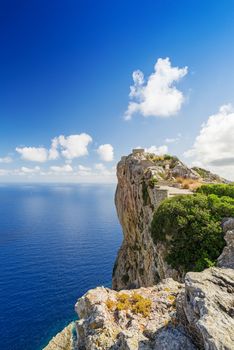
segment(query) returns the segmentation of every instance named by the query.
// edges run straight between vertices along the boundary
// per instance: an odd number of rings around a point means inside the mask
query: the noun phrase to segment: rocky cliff
[[[183,195],[192,193],[189,189],[193,189],[201,183],[208,182],[225,182],[225,180],[201,168],[191,169],[182,163],[178,158],[167,155],[163,156],[158,156],[136,149],[128,157],[123,157],[117,166],[117,173],[118,183],[116,191],[115,202],[119,220],[122,226],[124,239],[117,258],[113,271],[113,278],[112,283],[114,289],[133,288],[144,286],[151,286],[156,283],[165,278],[171,277],[181,281],[181,277],[176,270],[172,269],[165,261],[166,248],[161,242],[155,245],[152,240],[150,231],[150,227],[154,211],[160,204],[163,199],[176,195]]]
[[[98,287],[89,291],[76,302],[75,309],[79,318],[75,326],[70,325],[55,337],[51,341],[45,349],[84,350],[209,350],[234,350],[234,222],[233,218],[225,219],[222,224],[225,239],[227,244],[217,261],[217,267],[213,267],[200,272],[188,272],[182,282],[176,270],[170,268],[165,261],[165,248],[162,243],[154,245],[150,233],[150,225],[154,211],[163,199],[176,195],[191,195],[190,186],[195,186],[201,182],[224,181],[208,172],[197,171],[188,168],[175,157],[159,157],[150,155],[138,150],[127,157],[122,158],[117,167],[118,184],[115,198],[118,215],[123,228],[124,238],[113,272],[113,289]],[[184,183],[180,178],[189,180]]]
[[[211,268],[199,273],[187,273],[185,280],[185,284],[181,284],[171,279],[167,279],[153,287],[135,289],[118,292],[102,287],[90,291],[77,302],[76,307],[80,319],[77,323],[78,342],[77,349],[94,350],[191,350],[199,349],[218,350],[234,350],[234,269]],[[145,314],[142,309],[135,307],[134,300],[143,300],[146,305],[150,305],[149,311]]]

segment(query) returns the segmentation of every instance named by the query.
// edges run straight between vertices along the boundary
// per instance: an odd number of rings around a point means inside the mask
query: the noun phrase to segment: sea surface
[[[0,185],[0,350],[41,350],[48,342],[51,337],[61,330],[71,321],[75,319],[74,305],[77,299],[89,289],[100,285],[111,286],[111,279],[112,269],[122,238],[121,228],[118,222],[114,205],[115,185],[60,185]]]

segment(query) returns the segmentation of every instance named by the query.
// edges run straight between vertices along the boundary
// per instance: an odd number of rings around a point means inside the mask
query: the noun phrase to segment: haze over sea
[[[117,252],[121,242],[122,236],[114,205],[114,197],[115,185],[88,185],[40,184],[24,185],[0,185],[0,318],[1,340],[0,348],[6,350],[38,350],[45,346],[49,339],[75,318],[74,305],[77,299],[89,289],[101,285],[110,286],[112,269]]]

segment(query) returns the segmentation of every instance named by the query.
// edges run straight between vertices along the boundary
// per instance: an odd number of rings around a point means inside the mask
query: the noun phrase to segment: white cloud
[[[31,168],[25,167],[24,166],[20,168],[20,172],[21,172],[25,174],[32,174],[39,173],[40,171],[40,167],[36,166],[33,168]]]
[[[92,169],[89,167],[84,166],[82,165],[78,165],[77,170],[78,170],[77,172],[78,176],[84,177],[86,176],[90,176],[92,173]]]
[[[49,160],[55,160],[59,158],[60,154],[68,160],[72,160],[73,158],[77,158],[88,154],[88,150],[87,148],[89,144],[92,140],[91,136],[85,133],[81,133],[83,134],[71,135],[66,137],[63,135],[56,137],[52,140],[50,149],[43,147],[17,147],[16,150],[21,156],[22,159],[30,161],[39,162],[43,163]]]
[[[163,145],[158,147],[153,145],[151,146],[150,147],[145,149],[145,152],[157,154],[155,155],[163,155],[168,153],[168,149],[167,145]]]
[[[59,158],[59,153],[57,149],[57,142],[56,138],[54,139],[53,139],[51,143],[51,147],[48,153],[48,159],[51,160],[57,160],[55,159]]]
[[[106,166],[105,168],[104,164],[100,163],[96,163],[98,164],[95,164],[95,169],[102,172],[106,170]]]
[[[133,72],[133,79],[134,85],[130,87],[130,95],[129,93],[130,101],[127,110],[125,113],[125,119],[127,120],[131,119],[132,115],[138,112],[145,117],[151,116],[166,117],[174,115],[178,113],[184,101],[183,93],[173,85],[188,73],[188,68],[186,67],[180,68],[171,66],[170,58],[164,58],[166,59],[159,58],[154,67],[154,72],[149,77],[147,81],[145,82],[143,73],[139,70]]]
[[[165,139],[165,143],[176,143],[180,140],[182,135],[180,134],[178,134],[177,137],[171,138],[167,138]]]
[[[52,144],[53,146],[54,144],[54,149],[58,149],[58,147],[61,151],[61,154],[66,158],[71,160],[72,159],[87,155],[88,155],[88,146],[92,141],[92,137],[85,133],[81,133],[83,134],[72,135],[65,137],[64,135],[60,135],[60,136],[53,139]]]
[[[11,163],[12,162],[12,158],[8,156],[0,158],[0,163]]]
[[[91,171],[91,169],[92,168],[88,167],[82,165],[78,165],[78,170],[81,171]]]
[[[51,166],[50,169],[52,172],[59,173],[69,173],[73,172],[73,169],[71,165],[67,164],[66,164],[62,166]]]
[[[103,176],[104,177],[113,177],[111,178],[115,177],[115,171],[116,167],[115,166],[110,169],[109,169],[102,163],[97,163],[94,165],[94,169],[98,172],[94,175],[97,177]]]
[[[46,162],[48,158],[48,152],[46,148],[42,147],[21,147],[23,148],[17,147],[16,150],[21,156],[22,159],[37,162]]]
[[[101,160],[107,162],[109,162],[113,160],[114,156],[114,150],[112,145],[110,144],[103,144],[98,147],[97,152],[98,153]]]
[[[220,174],[229,178],[234,178],[234,110],[230,104],[221,106],[218,113],[210,116],[207,121],[208,122],[202,124],[199,134],[196,138],[193,147],[183,154],[186,155],[184,156],[193,158],[194,164],[200,164],[200,166],[207,166],[211,170],[218,172]]]
[[[0,176],[5,176],[9,174],[9,170],[4,169],[0,169]]]

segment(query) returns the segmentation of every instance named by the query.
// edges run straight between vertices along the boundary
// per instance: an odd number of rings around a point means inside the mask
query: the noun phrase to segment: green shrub
[[[198,193],[193,195],[179,196],[163,201],[154,214],[151,226],[151,233],[155,244],[160,241],[165,242],[169,252],[166,258],[167,262],[182,273],[189,271],[200,271],[215,264],[217,258],[221,253],[225,243],[221,226],[221,222],[222,218],[227,217],[234,216],[234,202],[233,198],[227,197],[219,197],[214,194],[206,195],[202,193]]]
[[[208,185],[203,185],[198,189],[197,190],[198,193],[202,193],[207,195],[210,194],[214,194],[220,197],[223,196],[227,196],[233,198],[234,198],[234,185],[232,184],[206,184]]]

